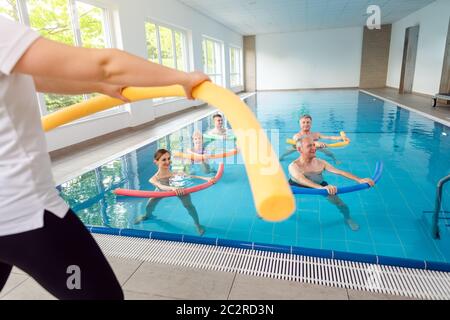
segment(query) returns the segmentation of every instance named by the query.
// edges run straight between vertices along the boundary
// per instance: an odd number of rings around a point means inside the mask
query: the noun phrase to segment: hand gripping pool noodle
[[[113,191],[116,195],[125,196],[146,198],[157,198],[177,196],[176,191],[147,191],[127,189],[116,189]],[[184,188],[184,195],[203,190],[213,185],[213,183],[209,181],[192,187]],[[223,174],[224,169],[224,165],[222,162],[219,166],[217,173],[215,177],[216,181],[220,180]]]
[[[246,147],[241,148],[242,154],[254,199],[255,206],[260,216],[269,221],[279,221],[287,218],[295,211],[295,201],[281,166],[272,147],[265,134],[261,134],[262,130],[258,122],[249,108],[232,92],[209,82],[205,82],[195,88],[192,93],[194,98],[202,100],[217,107],[224,113],[234,130],[238,144],[245,139],[244,132],[249,129],[257,132],[260,140],[252,150]],[[122,100],[100,95],[87,101],[65,108],[43,117],[43,129],[47,131],[75,120],[106,109],[123,104]],[[141,88],[135,87],[130,87],[123,90],[122,94],[131,101],[135,101],[159,97],[186,96],[183,87],[178,85],[173,86]],[[259,152],[259,147],[269,151],[268,157],[275,168],[274,173],[262,175],[265,165],[259,162],[251,163],[251,152]]]
[[[346,136],[345,132],[341,130],[340,135],[343,141],[329,144],[326,144],[328,148],[340,147],[347,146],[350,142],[350,141]]]
[[[325,189],[303,188],[304,187],[291,186],[293,194],[299,194],[322,195],[328,195],[328,191]],[[352,185],[351,186],[339,187],[338,186],[336,194],[340,194],[352,192],[370,188],[370,185],[366,183]],[[372,179],[376,184],[381,177],[383,169],[383,161],[377,161],[375,170]]]
[[[329,148],[341,147],[346,146],[350,143],[350,141],[346,136],[345,132],[341,130],[340,134],[343,140],[344,141],[328,144],[325,145]],[[296,145],[296,141],[292,139],[287,139],[286,142],[287,143],[295,146]]]

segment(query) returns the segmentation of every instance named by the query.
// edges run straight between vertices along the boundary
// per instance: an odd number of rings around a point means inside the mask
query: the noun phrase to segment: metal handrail
[[[440,239],[440,235],[438,223],[439,219],[439,213],[441,208],[442,196],[443,185],[450,180],[450,175],[448,175],[440,180],[437,185],[436,193],[435,208],[433,216],[433,218],[432,235],[434,239]]]

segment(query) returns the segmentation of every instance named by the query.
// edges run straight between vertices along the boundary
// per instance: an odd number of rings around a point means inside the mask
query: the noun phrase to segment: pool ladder
[[[450,180],[450,175],[448,175],[440,180],[437,185],[436,193],[435,208],[432,221],[432,235],[434,239],[440,239],[440,234],[438,222],[439,222],[439,214],[441,210],[443,188],[444,184]]]

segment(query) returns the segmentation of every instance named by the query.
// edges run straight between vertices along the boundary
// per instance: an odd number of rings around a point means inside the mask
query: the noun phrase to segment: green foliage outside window
[[[18,10],[16,0],[0,0],[0,14],[9,18],[16,21],[19,21]]]
[[[104,13],[102,9],[91,5],[80,2],[77,2],[77,9],[80,27],[81,37],[83,47],[94,48],[103,48],[107,47],[104,24]]]
[[[157,42],[156,25],[151,23],[147,23],[145,24],[146,36],[147,47],[148,59],[151,61],[155,63],[159,63],[159,59]]]
[[[166,27],[160,26],[150,22],[146,22],[145,25],[147,49],[148,59],[155,63],[161,64],[168,67],[175,68],[175,59],[177,69],[180,70],[186,71],[186,60],[184,52],[184,35],[180,32]],[[161,54],[161,59],[159,59],[159,51]],[[158,43],[158,34],[159,35],[159,45]],[[160,50],[157,49],[160,44]],[[175,50],[175,58],[174,55],[174,48]]]
[[[186,63],[183,50],[184,36],[179,32],[175,31],[175,46],[176,50],[177,68],[178,70],[187,71],[186,68]]]
[[[236,86],[241,84],[241,78],[240,73],[241,73],[240,69],[241,59],[240,61],[241,54],[241,50],[236,48],[230,48],[230,85],[232,86]]]
[[[172,68],[176,67],[175,66],[174,62],[173,49],[172,34],[172,30],[160,26],[159,28],[160,40],[161,47],[162,65]]]
[[[70,45],[76,45],[77,43],[71,14],[68,0],[27,0],[26,3],[31,27],[36,30],[44,37],[59,42]],[[105,48],[107,45],[105,33],[103,9],[81,2],[75,1],[81,37],[81,42],[84,47],[95,48]],[[44,96],[48,112],[50,113],[70,105],[80,102],[84,99],[82,95],[68,95],[46,94]]]

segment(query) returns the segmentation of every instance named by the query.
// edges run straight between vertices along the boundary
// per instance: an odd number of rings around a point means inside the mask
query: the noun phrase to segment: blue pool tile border
[[[435,271],[450,272],[450,263],[392,257],[387,256],[363,254],[322,249],[308,248],[293,246],[280,245],[243,241],[204,237],[152,231],[132,229],[123,229],[91,226],[87,226],[88,230],[92,233],[122,236],[159,240],[172,241],[186,243],[192,243],[254,250],[307,256],[337,260],[343,260],[380,265],[392,266]]]

